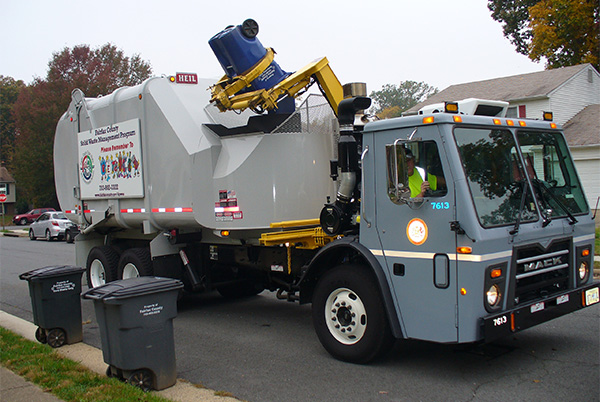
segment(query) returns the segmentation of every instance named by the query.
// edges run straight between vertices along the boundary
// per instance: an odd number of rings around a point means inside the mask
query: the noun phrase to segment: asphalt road
[[[568,315],[489,345],[477,346],[444,345],[414,341],[399,341],[389,355],[377,362],[364,366],[344,363],[331,358],[321,346],[313,330],[309,307],[278,300],[271,293],[265,292],[258,296],[242,301],[227,301],[215,293],[184,298],[178,305],[179,313],[174,322],[178,377],[212,389],[230,392],[238,398],[252,402],[295,401],[511,401],[598,401],[600,393],[600,305]],[[18,279],[20,273],[43,266],[75,263],[75,245],[62,242],[31,241],[26,238],[0,237],[0,309],[30,321],[32,316],[27,283]],[[82,303],[84,326],[84,342],[100,348],[99,334],[91,301],[85,299]]]

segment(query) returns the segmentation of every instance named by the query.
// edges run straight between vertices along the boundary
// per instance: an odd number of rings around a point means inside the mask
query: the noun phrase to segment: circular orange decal
[[[406,230],[408,239],[412,243],[416,245],[420,245],[424,243],[427,239],[428,235],[428,229],[426,224],[422,219],[416,218],[410,221],[407,226]]]

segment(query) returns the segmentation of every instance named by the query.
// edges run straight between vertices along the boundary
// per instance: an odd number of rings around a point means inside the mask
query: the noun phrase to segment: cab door
[[[420,141],[412,141],[403,145],[402,141],[408,138],[415,127],[386,131],[373,136],[378,157],[375,162],[376,186],[376,228],[382,249],[376,251],[385,261],[391,281],[392,293],[399,311],[401,324],[406,337],[440,342],[454,342],[458,340],[457,321],[457,285],[456,240],[449,223],[455,220],[455,199],[451,173],[437,125],[419,127],[416,136]],[[406,203],[398,200],[393,193],[395,184],[391,184],[390,176],[395,168],[390,160],[389,146],[394,144],[411,149],[417,165],[425,170],[424,176],[435,175],[437,179],[437,189],[421,201],[410,200]]]

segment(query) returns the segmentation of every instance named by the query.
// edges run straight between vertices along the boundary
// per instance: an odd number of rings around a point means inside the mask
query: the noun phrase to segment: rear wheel
[[[357,265],[341,265],[327,272],[320,278],[315,288],[312,306],[313,323],[319,339],[326,350],[335,357],[341,360],[357,363],[366,363],[378,357],[392,346],[394,339],[390,329],[379,288],[372,274],[362,267]]]
[[[152,389],[153,385],[153,376],[151,371],[146,369],[140,369],[142,370],[137,370],[132,373],[127,380],[128,383],[141,389],[144,391],[148,391]]]
[[[150,252],[147,248],[132,248],[123,252],[122,256],[119,260],[117,270],[119,279],[126,279],[144,276],[153,276],[153,270]]]
[[[74,237],[70,229],[67,229],[65,232],[65,241],[68,243],[73,243],[74,241]]]
[[[117,279],[117,266],[119,259],[119,254],[112,246],[96,246],[89,253],[86,265],[86,272],[88,287],[91,288],[97,287]]]
[[[66,342],[66,334],[63,330],[59,328],[55,328],[48,331],[47,336],[47,344],[53,348],[57,348],[63,346]]]

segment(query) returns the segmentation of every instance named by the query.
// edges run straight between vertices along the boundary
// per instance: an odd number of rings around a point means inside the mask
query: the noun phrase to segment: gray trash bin
[[[141,277],[114,281],[87,291],[81,297],[93,300],[97,320],[99,325],[104,362],[108,364],[107,375],[117,377],[141,388],[159,390],[174,385],[176,381],[176,363],[173,330],[173,319],[177,314],[177,298],[179,290],[183,288],[183,283],[175,279],[152,277]]]
[[[65,344],[72,344],[82,341],[81,296],[81,278],[85,269],[77,266],[48,266],[21,274],[18,278],[28,281],[33,313],[34,324],[38,325],[35,335],[37,340],[42,343],[46,343],[55,348],[59,347]]]

